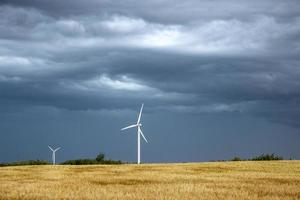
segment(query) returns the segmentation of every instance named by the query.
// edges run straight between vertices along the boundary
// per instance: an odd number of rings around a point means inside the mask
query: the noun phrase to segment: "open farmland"
[[[246,162],[221,162],[199,163],[175,164],[144,164],[139,166],[134,164],[126,165],[116,165],[62,166],[52,166],[48,165],[42,166],[30,166],[4,167],[0,168],[0,199],[203,199],[207,200],[212,199],[300,199],[300,161],[260,161],[256,162],[252,161]]]

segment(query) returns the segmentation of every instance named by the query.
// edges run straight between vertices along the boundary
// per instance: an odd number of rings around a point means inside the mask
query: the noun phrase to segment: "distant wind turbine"
[[[52,152],[52,162],[54,166],[55,164],[55,155],[56,151],[57,151],[61,148],[59,147],[55,149],[54,149],[49,146],[48,145],[49,148]]]
[[[142,124],[140,123],[141,117],[142,112],[144,104],[142,104],[138,118],[137,123],[126,127],[121,129],[122,131],[126,129],[137,127],[137,164],[140,164],[140,136],[141,134],[143,138],[148,144],[148,142],[143,133],[141,129]]]

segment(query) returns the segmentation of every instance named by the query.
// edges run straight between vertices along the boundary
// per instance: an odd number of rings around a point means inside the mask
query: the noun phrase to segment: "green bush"
[[[20,161],[16,162],[6,163],[0,163],[0,167],[7,166],[15,166],[30,165],[47,165],[51,164],[47,161],[37,159],[37,160]]]
[[[237,157],[235,157],[230,161],[242,161],[242,159],[241,158],[236,156]]]
[[[96,160],[97,161],[99,162],[104,161],[105,155],[106,154],[101,153],[97,155]]]
[[[239,157],[237,157],[237,156],[230,160],[233,161],[247,161],[245,160],[252,161],[263,161],[278,160],[283,160],[283,158],[279,156],[277,156],[273,153],[271,154],[262,154],[259,156],[254,157],[250,159],[243,159]]]
[[[86,165],[97,164],[97,161],[92,159],[78,159],[74,160],[68,160],[60,164],[67,165]]]
[[[118,161],[112,160],[105,160],[105,154],[101,153],[100,154],[99,153],[95,159],[83,159],[69,160],[62,163],[60,164],[65,165],[86,165],[103,164],[122,164],[122,163],[119,159]]]
[[[274,155],[274,153],[270,154],[262,154],[259,156],[253,158],[250,160],[257,161],[261,161],[276,160],[283,160],[283,158],[279,156]]]

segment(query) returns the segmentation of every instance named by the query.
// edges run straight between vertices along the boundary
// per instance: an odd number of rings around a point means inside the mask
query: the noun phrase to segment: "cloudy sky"
[[[229,0],[191,0],[183,1],[159,0],[143,1],[125,0],[121,1],[101,0],[25,0],[2,0],[0,4],[0,162],[33,159],[41,159],[50,160],[51,155],[46,145],[61,146],[61,150],[57,156],[59,162],[69,159],[93,157],[99,152],[104,152],[109,158],[132,162],[136,160],[136,134],[134,130],[120,132],[120,128],[135,122],[141,105],[144,101],[143,130],[150,144],[142,143],[142,162],[174,162],[205,161],[221,159],[229,159],[235,156],[247,158],[264,153],[275,153],[288,158],[300,159],[300,4],[298,0],[255,0],[251,1]]]

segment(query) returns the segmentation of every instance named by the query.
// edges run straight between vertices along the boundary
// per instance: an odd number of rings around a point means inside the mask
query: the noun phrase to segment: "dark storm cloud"
[[[171,0],[136,1],[132,0],[117,1],[105,0],[90,0],[86,1],[76,0],[68,0],[64,1],[54,0],[46,0],[42,1],[36,0],[29,0],[25,1],[15,0],[3,0],[0,2],[4,5],[10,5],[29,8],[35,8],[55,17],[94,14],[108,15],[113,14],[128,15],[134,17],[141,17],[148,21],[162,22],[167,23],[188,23],[201,20],[218,19],[228,19],[237,18],[246,20],[257,15],[271,15],[289,20],[292,17],[298,17],[300,8],[297,0],[288,0],[283,2],[279,0],[268,1],[263,1],[255,0],[250,2],[237,0],[230,0],[212,1],[208,0],[204,1],[190,0],[187,1]]]
[[[300,57],[300,12],[298,1],[254,1],[250,3],[237,1],[177,1],[153,1],[145,2],[119,1],[2,1],[0,8],[0,98],[2,107],[7,107],[9,103],[24,106],[50,106],[66,109],[77,110],[129,108],[135,106],[137,102],[145,101],[151,105],[153,110],[167,109],[173,111],[195,113],[241,112],[296,126],[300,125],[296,120],[300,112],[295,108],[300,106]]]

